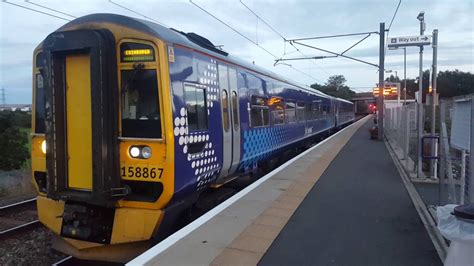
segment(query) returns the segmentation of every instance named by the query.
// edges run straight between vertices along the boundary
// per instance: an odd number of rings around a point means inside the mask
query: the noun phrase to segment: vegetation
[[[2,111],[0,114],[0,170],[9,171],[9,170],[20,169],[25,163],[29,157],[29,152],[27,130],[19,128],[26,128],[30,127],[30,122],[31,118],[29,114],[19,111],[11,112],[13,111]]]
[[[318,84],[316,83],[311,85],[311,87],[329,95],[337,97],[348,100],[351,100],[352,98],[355,94],[355,92],[351,90],[350,89],[349,87],[345,85],[346,80],[344,76],[342,75],[336,75],[329,77],[327,82],[323,85]]]
[[[440,98],[447,98],[474,93],[474,74],[468,72],[464,72],[457,70],[451,71],[450,70],[444,71],[439,71],[437,79],[437,91],[440,95]],[[413,79],[407,79],[407,95],[414,97],[415,94],[418,90],[418,84],[417,80]],[[427,92],[428,92],[429,82],[429,77],[430,75],[428,70],[423,72],[423,90],[422,88],[424,100]],[[386,81],[395,82],[402,82],[401,86],[403,87],[403,80],[399,78],[392,75],[386,78]]]

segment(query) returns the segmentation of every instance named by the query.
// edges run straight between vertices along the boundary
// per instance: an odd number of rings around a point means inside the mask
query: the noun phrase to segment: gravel
[[[45,227],[41,226],[32,230],[25,231],[9,237],[0,241],[0,260],[0,265],[50,265],[68,256],[52,249],[51,244],[51,233]]]

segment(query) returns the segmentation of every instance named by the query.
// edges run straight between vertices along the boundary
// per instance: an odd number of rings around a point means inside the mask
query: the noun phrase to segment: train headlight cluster
[[[46,142],[44,139],[41,143],[41,149],[44,154],[46,154]]]
[[[152,150],[150,147],[146,146],[131,146],[129,149],[129,155],[133,158],[149,159],[152,155]]]

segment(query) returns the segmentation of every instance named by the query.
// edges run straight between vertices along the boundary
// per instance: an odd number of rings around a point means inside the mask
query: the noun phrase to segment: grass
[[[22,169],[27,169],[25,170],[31,169],[31,156],[32,142],[31,144],[32,139],[30,135],[31,131],[31,128],[19,128],[20,132],[25,133],[27,136],[27,143],[25,144],[27,148],[30,155],[23,165]]]

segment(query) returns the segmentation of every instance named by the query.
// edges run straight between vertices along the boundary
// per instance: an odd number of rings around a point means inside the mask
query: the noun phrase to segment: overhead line
[[[234,28],[228,24],[209,12],[200,6],[195,3],[191,0],[189,0],[189,2],[204,12],[223,24],[230,29],[236,33],[250,42],[257,46],[263,50],[267,53],[275,58],[277,58],[278,57],[248,37],[244,35]]]
[[[293,43],[290,42],[290,46],[291,44],[302,56],[307,57],[308,57],[307,55],[302,52],[301,51],[300,49],[296,47]],[[309,61],[311,62],[320,69],[324,72],[329,76],[332,74],[329,73],[324,69],[317,64],[313,61]],[[315,59],[317,58],[312,58]]]
[[[214,15],[200,6],[195,3],[191,0],[189,0],[189,2],[207,14],[223,24],[230,29],[239,35],[258,47],[276,59],[278,59],[278,57],[260,45],[243,34],[231,26]],[[284,64],[291,68],[317,81],[322,81],[318,79],[294,67],[290,65]]]
[[[387,33],[385,42],[386,46],[384,48],[384,53],[385,55],[387,51],[388,41],[389,36],[391,27],[394,20],[396,16],[398,11],[401,4],[401,0],[399,0],[399,2],[393,15],[391,21],[387,30]]]
[[[399,2],[393,15],[390,23],[388,29],[388,31],[390,31],[392,24],[396,16],[398,11],[401,4],[401,0],[399,0]]]
[[[287,40],[280,32],[275,29],[260,16],[249,7],[241,0],[239,0],[241,4],[261,21],[266,25],[275,33],[282,38],[285,43]],[[311,61],[314,65],[320,69],[328,75],[330,75],[329,73],[313,61]],[[303,56],[305,57],[309,57],[303,53],[296,47],[291,43],[290,43],[296,50],[298,52]],[[315,80],[322,82],[322,81],[313,77]]]
[[[31,8],[14,3],[10,2],[9,2],[6,0],[1,0],[5,3],[8,4],[25,9],[35,12],[43,14],[49,16],[57,18],[63,20],[67,21],[71,21],[72,20],[61,17],[45,12]]]
[[[45,9],[55,12],[68,16],[73,18],[77,18],[77,17],[67,13],[45,6],[35,3],[33,3],[33,2],[29,0],[25,0],[25,2],[33,5],[38,6]]]
[[[337,53],[327,50],[306,44],[300,42],[294,41],[294,43],[310,48],[312,48],[318,50],[335,55],[336,55],[349,59],[356,61],[373,66],[378,68],[379,66],[375,64],[362,60],[352,57]]]
[[[151,20],[159,24],[168,28],[170,28],[169,26],[159,21],[145,15],[129,8],[115,2],[111,0],[108,0],[108,2],[117,6],[128,11],[140,16],[144,17],[146,19]]]
[[[257,14],[244,3],[243,4],[242,0],[239,0],[241,4],[245,7],[261,21],[266,25],[275,33],[280,36],[283,40],[287,40],[286,39],[281,33],[276,30],[268,23]]]
[[[308,40],[321,39],[330,38],[343,37],[360,35],[373,34],[378,34],[380,33],[376,31],[372,31],[370,32],[364,32],[356,33],[342,34],[332,35],[322,36],[310,37],[302,38],[288,39],[285,41],[289,42],[298,41]]]
[[[370,34],[369,34],[363,38],[351,46],[341,53],[342,55],[344,54],[351,49],[366,39],[372,35]]]

